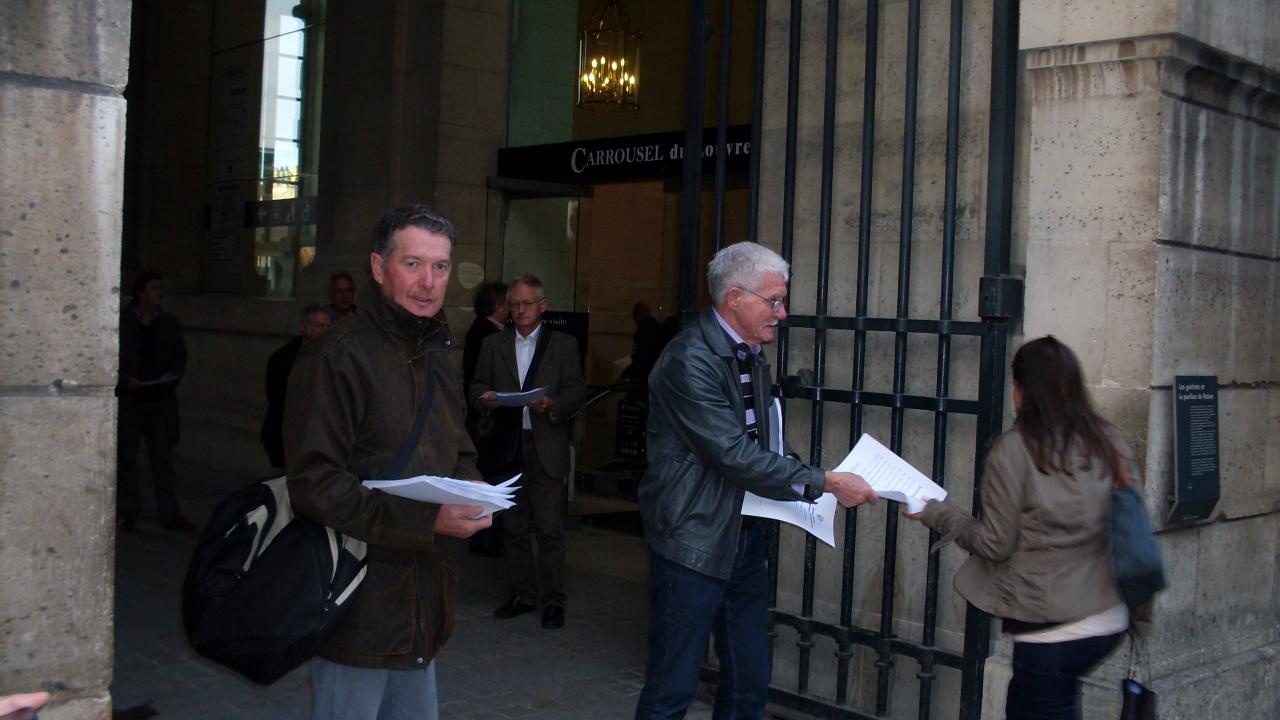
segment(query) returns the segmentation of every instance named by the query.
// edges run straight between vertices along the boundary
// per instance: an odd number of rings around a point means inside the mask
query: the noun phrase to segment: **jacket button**
[[[424,663],[424,658],[420,657],[419,656],[416,660],[417,664],[421,664],[420,665]]]

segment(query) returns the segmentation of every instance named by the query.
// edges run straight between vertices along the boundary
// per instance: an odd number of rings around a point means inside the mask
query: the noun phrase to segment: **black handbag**
[[[1112,551],[1115,574],[1120,592],[1130,611],[1150,602],[1157,592],[1165,588],[1166,581],[1161,550],[1141,498],[1130,484],[1122,484],[1112,489]]]
[[[1130,635],[1129,669],[1127,677],[1120,681],[1122,701],[1120,720],[1156,720],[1157,694],[1138,680],[1141,653],[1139,646],[1142,641],[1135,635]]]

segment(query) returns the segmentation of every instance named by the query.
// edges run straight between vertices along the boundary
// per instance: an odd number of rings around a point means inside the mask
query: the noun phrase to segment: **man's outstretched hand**
[[[848,508],[867,503],[875,504],[878,499],[877,494],[861,476],[853,473],[837,472],[826,472],[825,491],[833,494],[841,506]]]

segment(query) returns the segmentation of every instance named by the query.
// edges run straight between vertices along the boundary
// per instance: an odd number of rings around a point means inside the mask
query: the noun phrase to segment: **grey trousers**
[[[437,689],[434,662],[430,663],[425,670],[387,670],[352,667],[327,661],[317,657],[312,660],[310,668],[313,699],[312,720],[437,720]]]

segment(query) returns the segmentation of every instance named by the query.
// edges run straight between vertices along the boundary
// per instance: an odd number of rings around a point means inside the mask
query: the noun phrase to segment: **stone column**
[[[1161,529],[1171,587],[1157,599],[1148,643],[1150,684],[1159,692],[1162,718],[1276,717],[1280,614],[1276,602],[1280,483],[1280,186],[1280,41],[1277,10],[1269,3],[1149,2],[1084,2],[1067,5],[1046,0],[1023,3],[1022,36],[1025,64],[1021,91],[1024,220],[1018,234],[1026,254],[1026,338],[1053,333],[1077,350],[1100,410],[1119,425],[1145,463],[1147,505]],[[1221,499],[1210,521],[1186,526],[1165,525],[1173,490],[1172,383],[1176,374],[1217,374],[1220,385]],[[1126,645],[1086,685],[1086,717],[1116,717],[1116,680],[1128,670]],[[1008,645],[1002,645],[988,667],[987,715],[997,717],[1007,676]]]
[[[46,718],[109,718],[112,642],[116,402],[112,394],[116,373],[125,104],[121,94],[126,81],[131,5],[125,0],[0,3],[0,159],[0,429],[0,694],[44,688],[55,691],[52,705],[40,715]]]

